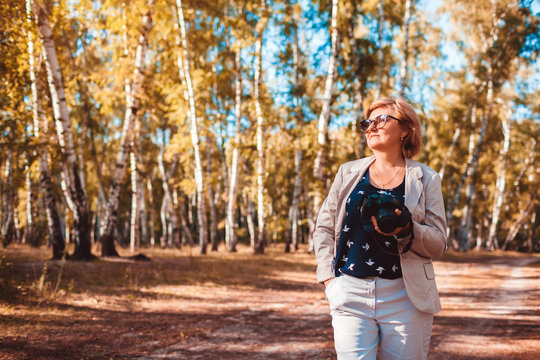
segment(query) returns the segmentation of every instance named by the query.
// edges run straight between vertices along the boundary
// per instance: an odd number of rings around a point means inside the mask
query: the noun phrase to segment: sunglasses
[[[388,120],[395,120],[399,122],[401,120],[397,118],[390,115],[385,114],[381,114],[374,119],[366,119],[361,121],[360,124],[360,128],[363,133],[367,133],[370,126],[373,122],[375,128],[378,129],[382,129],[385,125]]]

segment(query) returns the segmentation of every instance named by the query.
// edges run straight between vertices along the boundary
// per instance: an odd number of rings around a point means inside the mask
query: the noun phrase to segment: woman
[[[439,174],[429,167],[411,159],[420,151],[422,137],[419,120],[411,105],[400,98],[377,100],[368,108],[366,120],[361,122],[361,129],[366,135],[367,143],[374,156],[346,163],[341,166],[318,215],[314,239],[317,262],[317,280],[325,285],[325,292],[330,304],[336,352],[339,360],[356,359],[376,359],[378,347],[382,360],[427,359],[433,316],[441,308],[431,259],[439,258],[446,249],[446,221]],[[378,213],[381,208],[388,213]]]

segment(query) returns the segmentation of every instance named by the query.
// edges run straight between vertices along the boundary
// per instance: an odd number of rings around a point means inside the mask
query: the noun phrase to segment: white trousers
[[[325,291],[330,304],[330,310],[334,332],[335,346],[338,360],[355,360],[359,359],[376,360],[378,347],[381,360],[422,360],[427,359],[433,319],[433,314],[425,313],[416,309],[409,299],[402,279],[391,280],[378,278],[361,279],[346,275],[341,275],[330,282]]]

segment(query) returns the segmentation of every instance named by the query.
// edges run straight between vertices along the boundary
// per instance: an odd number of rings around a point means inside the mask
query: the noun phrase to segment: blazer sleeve
[[[413,226],[414,238],[410,249],[419,255],[433,259],[437,259],[443,254],[447,247],[446,222],[446,216],[442,194],[440,177],[438,173],[434,173],[427,179],[424,188],[425,210],[425,219],[423,223],[414,222]]]
[[[313,240],[317,265],[317,281],[321,283],[335,276],[334,269],[334,252],[336,239],[335,238],[335,224],[340,190],[343,179],[342,166],[340,167],[327,196],[322,205],[318,213],[315,230],[313,236]]]

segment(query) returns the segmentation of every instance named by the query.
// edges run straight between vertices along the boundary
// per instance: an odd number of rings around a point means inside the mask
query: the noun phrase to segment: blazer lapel
[[[343,223],[345,212],[345,203],[347,198],[349,197],[353,190],[360,180],[362,175],[364,174],[371,163],[376,159],[373,155],[372,157],[361,159],[356,162],[349,170],[348,173],[344,174],[344,177],[340,191],[337,207],[338,210],[336,219],[335,230],[336,235],[337,237],[341,230],[341,224]]]
[[[422,181],[423,173],[421,168],[417,162],[410,159],[406,159],[406,173],[405,196],[405,205],[409,210],[411,214],[414,212],[417,206],[423,189],[423,185]]]

